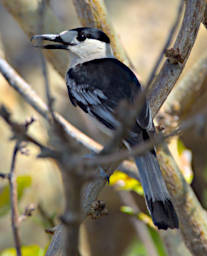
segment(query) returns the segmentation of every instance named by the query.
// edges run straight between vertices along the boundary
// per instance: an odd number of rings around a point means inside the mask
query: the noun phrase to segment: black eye
[[[84,41],[86,39],[86,35],[82,33],[81,33],[77,36],[77,40],[80,41]]]

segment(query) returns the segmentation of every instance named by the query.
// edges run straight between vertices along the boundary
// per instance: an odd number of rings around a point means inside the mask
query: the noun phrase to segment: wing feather
[[[122,100],[128,100],[133,102],[138,93],[141,91],[141,87],[134,73],[126,66],[116,59],[107,58],[105,59],[101,59],[93,60],[89,62],[80,64],[69,70],[66,77],[66,82],[70,99],[73,105],[77,106],[77,105],[90,115],[101,121],[106,126],[111,129],[115,129],[118,124],[113,115],[114,111]],[[154,128],[149,106],[146,101],[140,113],[137,118],[137,125],[142,129],[152,131]]]

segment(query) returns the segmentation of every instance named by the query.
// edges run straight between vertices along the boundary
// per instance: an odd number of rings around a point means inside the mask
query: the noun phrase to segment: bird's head
[[[109,57],[113,57],[112,49],[111,49],[109,37],[102,31],[95,28],[83,27],[79,28],[73,29],[66,31],[64,31],[59,34],[49,34],[35,35],[30,39],[35,42],[34,46],[46,49],[61,49],[69,51],[72,58],[72,62],[76,62],[76,63],[94,59],[101,58]],[[43,41],[50,41],[54,43],[45,45]]]

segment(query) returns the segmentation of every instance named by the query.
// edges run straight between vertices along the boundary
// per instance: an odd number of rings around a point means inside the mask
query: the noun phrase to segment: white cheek
[[[85,48],[80,44],[75,44],[77,45],[71,46],[69,48],[71,52],[72,52],[78,56],[80,56],[80,57],[85,54],[85,50],[87,49],[83,49]]]
[[[70,67],[74,66],[85,61],[89,61],[95,59],[104,58],[108,57],[109,58],[114,58],[110,45],[100,41],[93,39],[86,39],[86,40],[82,42],[78,42],[77,44],[73,46],[69,46],[70,58],[71,56],[70,63]]]

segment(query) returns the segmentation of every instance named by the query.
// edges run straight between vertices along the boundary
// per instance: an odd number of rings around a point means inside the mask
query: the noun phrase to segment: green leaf
[[[22,252],[22,256],[44,256],[44,249],[43,249],[36,245],[31,245],[29,246],[22,246],[21,250]],[[6,249],[2,252],[1,252],[0,256],[16,256],[16,249],[14,248],[8,248],[10,249]]]
[[[1,189],[0,196],[0,217],[6,214],[7,214],[10,209],[10,189],[9,184],[7,184]],[[26,188],[28,188],[31,184],[32,180],[30,176],[26,175],[21,176],[17,177],[17,185],[18,199],[19,201],[22,197]]]
[[[141,241],[134,240],[130,246],[129,247],[124,255],[125,256],[148,256],[147,252],[143,244],[144,243],[139,242]],[[151,256],[153,256],[152,254]]]
[[[31,176],[25,175],[23,176],[21,176],[17,177],[18,194],[18,199],[19,201],[22,197],[26,188],[30,187],[31,183],[32,183],[32,179]]]
[[[163,243],[161,238],[160,237],[159,233],[155,230],[151,228],[148,228],[149,231],[155,246],[156,246],[157,252],[158,250],[158,255],[161,256],[167,256],[167,255],[164,244]]]
[[[135,214],[133,209],[131,207],[127,206],[121,206],[120,211],[121,209],[121,213],[122,212],[129,215],[134,215]]]

